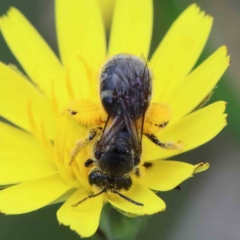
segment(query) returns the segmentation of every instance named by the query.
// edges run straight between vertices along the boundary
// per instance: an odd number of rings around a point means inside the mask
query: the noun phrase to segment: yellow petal
[[[30,132],[32,131],[28,116],[27,105],[31,103],[33,117],[38,126],[44,119],[45,129],[48,137],[52,137],[54,134],[54,130],[53,117],[50,105],[47,101],[31,83],[22,75],[16,70],[12,67],[7,66],[0,62],[0,103],[0,111],[2,116],[14,123],[20,127]]]
[[[90,99],[94,96],[91,95],[90,80],[90,76],[89,76],[83,63],[79,58],[75,57],[69,61],[69,64],[67,68],[69,81],[72,91],[73,96],[72,99],[80,98],[83,99]]]
[[[193,176],[196,166],[186,163],[174,161],[166,161],[163,160],[159,161],[149,162],[150,166],[146,167],[143,177],[140,177],[139,180],[142,184],[151,189],[161,191],[167,191],[172,189],[176,187],[185,180]]]
[[[213,19],[209,16],[200,11],[199,7],[195,3],[185,10],[173,24],[164,38],[155,52],[150,62],[150,65],[153,70],[153,73],[155,81],[155,93],[153,97],[153,101],[159,101],[159,97],[164,97],[175,84],[179,82],[190,72],[200,55],[208,37],[211,29]]]
[[[123,195],[139,203],[141,203],[145,205],[143,206],[139,206],[132,203],[120,197],[116,194],[112,194],[107,197],[109,202],[115,207],[125,212],[133,214],[142,215],[146,215],[157,213],[161,211],[164,211],[166,207],[165,203],[155,194],[152,191],[136,182],[134,182],[134,183],[128,192],[123,193]]]
[[[57,172],[57,170],[54,164],[50,162],[42,161],[37,161],[34,159],[27,159],[23,157],[25,156],[15,157],[17,156],[12,157],[8,156],[2,156],[0,155],[1,160],[0,163],[0,185],[4,185],[20,183],[26,181],[33,180],[55,175]]]
[[[230,61],[228,56],[226,56],[227,50],[225,46],[221,47],[213,54],[198,67],[192,72],[178,85],[172,90],[167,97],[161,100],[168,103],[171,107],[172,111],[172,122],[192,111],[195,107],[199,105],[204,98],[212,91],[214,87],[225,71],[228,66]]]
[[[39,143],[32,135],[14,127],[2,122],[0,122],[0,152],[1,156],[7,159],[8,155],[10,157],[15,157],[20,159],[24,159],[35,162],[39,161],[48,162],[49,158],[46,154],[44,150]]]
[[[28,75],[45,94],[50,97],[51,95],[52,82],[57,80],[56,89],[56,93],[59,100],[63,102],[68,100],[65,84],[63,77],[63,69],[59,61],[53,52],[35,29],[23,15],[15,8],[11,8],[8,13],[8,15],[1,18],[0,25],[1,31],[6,41],[12,52],[20,63]]]
[[[201,163],[197,165],[195,165],[194,174],[197,173],[199,173],[207,170],[208,168],[209,170],[210,164],[208,163],[204,163],[206,164]]]
[[[84,189],[80,189],[72,195],[63,205],[57,212],[57,216],[59,223],[70,227],[70,229],[75,231],[82,237],[88,237],[94,234],[98,228],[100,216],[101,211],[103,203],[103,194],[93,198],[87,200],[75,207],[72,206],[83,199],[90,194]]]
[[[18,214],[30,212],[36,210],[49,204],[57,199],[62,195],[71,189],[71,187],[65,183],[59,175],[56,175],[45,178],[31,181],[22,183],[18,185],[10,187],[0,192],[0,212],[7,214]]]
[[[167,158],[187,151],[197,147],[209,141],[221,131],[226,124],[226,114],[223,114],[225,110],[225,102],[219,101],[195,112],[189,115],[184,117],[175,123],[169,125],[157,135],[158,139],[163,142],[181,142],[182,149],[172,150],[174,149],[163,149],[157,146],[149,140],[143,137],[143,154],[142,158],[146,161],[147,160],[154,160]]]
[[[121,53],[128,53],[133,54],[137,56],[143,55],[147,60],[150,44],[152,31],[153,13],[153,8],[151,0],[144,0],[140,1],[136,0],[127,1],[117,0],[115,5],[111,30],[109,48],[109,54],[113,55]]]
[[[83,139],[87,138],[89,134],[89,129],[70,118],[65,116],[61,117],[63,118],[59,118],[59,129],[58,135],[55,142],[55,146],[54,150],[57,157],[55,158],[57,166],[60,172],[64,179],[74,186],[79,188],[79,184],[84,187],[88,189],[89,188],[91,189],[87,179],[88,175],[88,168],[84,167],[84,162],[92,155],[94,141],[80,151],[71,165],[69,164],[71,160],[71,153],[76,147],[76,142]]]
[[[68,2],[60,0],[56,0],[56,13],[57,35],[58,39],[61,58],[65,66],[68,63],[72,56],[74,57],[80,55],[86,62],[90,67],[97,69],[104,59],[106,52],[106,42],[105,37],[104,26],[100,9],[99,2],[95,0],[93,1],[77,0],[73,0]]]
[[[12,184],[21,182],[33,179],[37,179],[56,174],[56,169],[51,158],[46,154],[40,145],[38,141],[31,135],[21,130],[0,121],[0,133],[1,131],[0,140],[0,185]]]

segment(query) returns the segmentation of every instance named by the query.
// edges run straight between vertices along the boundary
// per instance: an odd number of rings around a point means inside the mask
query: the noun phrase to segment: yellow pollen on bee
[[[171,118],[171,110],[169,105],[162,103],[152,103],[147,110],[144,125],[144,132],[149,134],[153,134],[158,132],[167,125]]]
[[[65,110],[64,109],[64,114],[69,116],[74,119],[81,124],[88,127],[89,126],[98,126],[103,124],[106,117],[104,111],[97,105],[96,104],[84,99],[77,99],[68,103],[68,104]]]

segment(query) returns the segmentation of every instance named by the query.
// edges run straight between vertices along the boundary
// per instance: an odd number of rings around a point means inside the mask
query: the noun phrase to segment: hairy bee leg
[[[150,134],[144,133],[145,136],[154,143],[158,146],[159,146],[166,149],[179,149],[181,148],[181,144],[180,142],[176,143],[172,143],[170,142],[166,143],[160,142],[160,141],[154,134]]]
[[[134,160],[134,166],[137,166],[140,162],[140,157],[136,157]]]
[[[102,128],[100,127],[96,128],[90,130],[88,138],[87,138],[83,140],[77,141],[75,148],[72,150],[69,165],[73,164],[72,163],[75,159],[78,153],[86,146],[97,136],[99,136],[102,130]]]
[[[137,168],[135,170],[135,175],[138,177],[140,177],[141,173],[140,175],[140,170],[141,169]]]

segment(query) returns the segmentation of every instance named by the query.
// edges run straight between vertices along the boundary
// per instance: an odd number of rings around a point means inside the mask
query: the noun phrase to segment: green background
[[[210,161],[211,167],[207,172],[199,174],[181,185],[183,190],[180,192],[176,190],[159,194],[167,204],[167,210],[163,213],[157,214],[153,216],[135,219],[126,219],[106,206],[106,212],[111,211],[104,218],[102,229],[109,229],[114,235],[114,239],[133,239],[134,231],[141,225],[142,230],[135,238],[140,240],[149,239],[155,240],[159,239],[168,240],[224,240],[228,239],[235,240],[240,240],[240,173],[240,152],[239,148],[240,136],[240,107],[239,103],[240,77],[239,69],[240,55],[239,41],[240,5],[239,0],[201,0],[196,3],[215,19],[212,33],[205,49],[199,61],[200,62],[222,45],[227,45],[233,62],[216,89],[211,101],[222,100],[227,101],[228,125],[215,139],[197,149],[181,155],[174,159],[194,163]],[[34,212],[22,215],[12,216],[0,215],[0,240],[50,240],[55,239],[62,240],[79,239],[76,233],[70,231],[67,227],[59,226],[56,217],[56,212],[60,205],[49,206]],[[29,19],[58,55],[54,18],[54,0],[0,0],[0,15],[4,14],[10,6],[15,6]],[[151,54],[157,46],[173,21],[192,2],[188,0],[154,0],[154,27]],[[1,36],[0,37],[0,60],[6,63],[12,63],[20,67]],[[99,231],[99,237],[94,239],[105,239]]]

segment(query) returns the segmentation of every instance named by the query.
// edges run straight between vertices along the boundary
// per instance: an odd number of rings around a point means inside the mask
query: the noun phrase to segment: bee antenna
[[[122,198],[136,205],[140,206],[144,206],[144,204],[137,202],[127,197],[116,191],[112,190],[112,192],[118,195]]]
[[[96,197],[101,194],[105,192],[106,192],[106,188],[103,189],[103,190],[98,193],[91,195],[90,195],[78,202],[72,205],[72,207],[76,207],[88,199]]]

